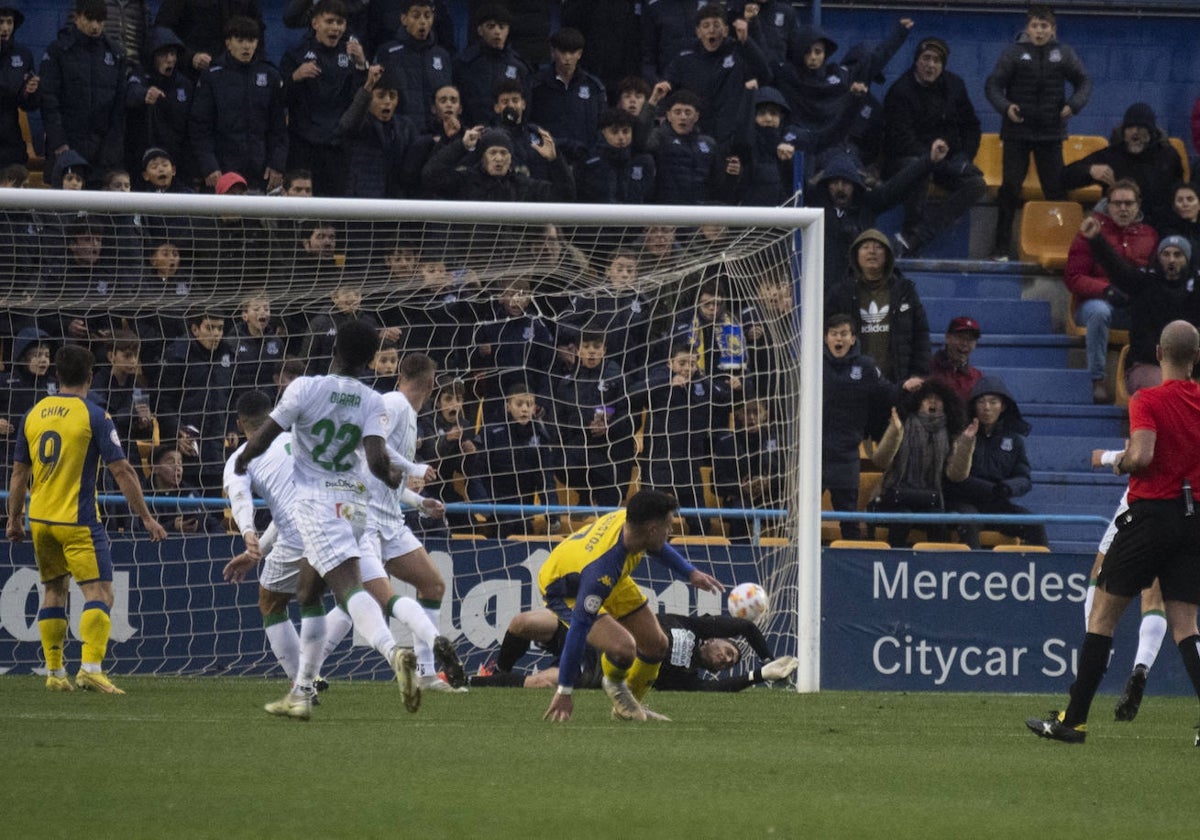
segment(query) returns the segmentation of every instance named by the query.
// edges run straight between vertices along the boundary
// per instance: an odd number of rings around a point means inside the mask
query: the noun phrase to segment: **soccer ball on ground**
[[[767,593],[762,587],[754,583],[742,583],[733,588],[728,597],[728,610],[731,616],[751,621],[757,621],[767,610],[769,605]]]

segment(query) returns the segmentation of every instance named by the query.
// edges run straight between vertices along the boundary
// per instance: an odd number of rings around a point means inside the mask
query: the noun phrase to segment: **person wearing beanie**
[[[1132,395],[1141,388],[1159,385],[1163,378],[1155,350],[1162,330],[1173,320],[1184,319],[1195,325],[1200,324],[1200,281],[1194,264],[1192,244],[1180,235],[1167,236],[1158,243],[1154,260],[1141,268],[1120,257],[1102,233],[1101,222],[1094,217],[1087,217],[1081,226],[1080,235],[1085,238],[1096,261],[1108,275],[1109,281],[1129,298],[1130,344],[1125,383],[1128,393]]]
[[[1148,222],[1157,228],[1169,217],[1173,185],[1183,180],[1183,166],[1178,151],[1170,145],[1167,132],[1157,125],[1155,112],[1147,103],[1139,102],[1129,106],[1120,125],[1114,127],[1108,147],[1095,151],[1063,169],[1063,185],[1068,191],[1097,183],[1106,189],[1119,179],[1131,179],[1139,185],[1142,195],[1142,206]]]
[[[980,122],[961,77],[945,69],[950,53],[948,45],[941,38],[927,37],[918,42],[911,69],[893,84],[884,97],[884,139],[885,173],[890,176],[901,170],[915,159],[924,157],[934,140],[942,140],[949,147],[946,157],[935,164],[926,179],[907,193],[903,231],[895,236],[900,256],[915,256],[940,233],[946,230],[984,195],[986,188],[981,171],[973,163],[981,138]],[[931,206],[927,200],[930,180],[947,193],[945,199]]]
[[[41,102],[40,82],[32,51],[15,40],[15,36],[25,19],[19,0],[1,0],[0,5],[0,167],[12,164],[24,164],[28,161],[27,149],[19,126],[19,109],[27,112],[39,110]]]
[[[427,196],[435,195],[455,199],[490,201],[573,201],[575,196],[574,178],[569,167],[557,151],[553,137],[543,129],[539,129],[541,144],[533,148],[548,164],[551,177],[547,180],[538,179],[513,171],[513,143],[506,131],[475,126],[437,150],[425,165],[422,174],[423,193]]]
[[[895,267],[895,257],[888,237],[877,229],[868,229],[856,239],[850,249],[850,275],[826,295],[825,314],[847,313],[852,316],[862,352],[872,357],[885,377],[909,392],[916,390],[930,371],[931,352],[928,317],[913,282],[901,274]]]

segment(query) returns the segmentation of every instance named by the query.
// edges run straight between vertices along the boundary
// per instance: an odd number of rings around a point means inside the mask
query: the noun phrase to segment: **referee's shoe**
[[[1038,737],[1070,743],[1083,743],[1086,738],[1086,723],[1082,723],[1072,727],[1066,725],[1061,721],[1066,712],[1052,711],[1048,719],[1032,718],[1026,720],[1026,726]]]

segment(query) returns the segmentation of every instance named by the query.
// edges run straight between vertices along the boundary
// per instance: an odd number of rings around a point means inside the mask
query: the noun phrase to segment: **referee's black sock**
[[[510,632],[506,632],[498,654],[496,666],[500,672],[511,672],[516,663],[528,650],[530,645],[529,641]]]
[[[1185,668],[1192,683],[1198,697],[1200,697],[1200,635],[1192,635],[1178,642],[1178,647],[1182,656]]]
[[[1075,681],[1070,688],[1070,700],[1062,722],[1070,728],[1086,722],[1092,701],[1106,671],[1113,642],[1112,637],[1088,632],[1085,637],[1080,653],[1078,673]]]

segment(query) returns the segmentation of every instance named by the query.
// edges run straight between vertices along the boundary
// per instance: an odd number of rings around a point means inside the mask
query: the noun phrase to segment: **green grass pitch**
[[[923,838],[1192,838],[1195,834],[1195,699],[1148,697],[1135,723],[1111,723],[1112,696],[1098,697],[1087,744],[1067,745],[1036,739],[1022,723],[1063,700],[1059,696],[827,693],[812,696],[757,688],[736,695],[652,694],[654,708],[675,718],[669,725],[613,722],[602,692],[579,692],[573,722],[555,725],[541,721],[549,691],[478,688],[466,695],[428,695],[417,715],[406,714],[394,683],[335,683],[308,723],[268,717],[260,707],[283,692],[282,682],[254,679],[115,677],[126,697],[47,693],[40,677],[0,676],[0,825],[5,837],[170,838],[619,838]]]

